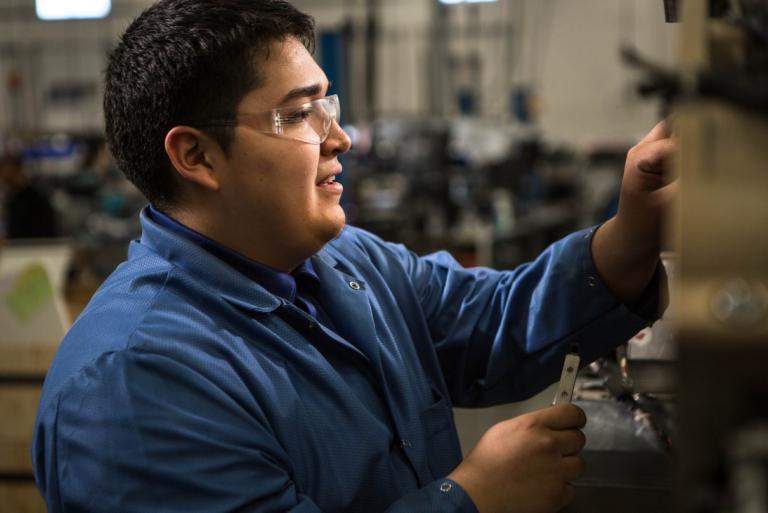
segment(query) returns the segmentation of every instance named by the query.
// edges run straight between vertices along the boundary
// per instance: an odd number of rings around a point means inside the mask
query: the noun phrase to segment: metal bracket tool
[[[567,404],[571,403],[580,361],[579,355],[575,353],[568,353],[565,358],[560,380],[556,395],[553,401],[553,405],[563,404]]]

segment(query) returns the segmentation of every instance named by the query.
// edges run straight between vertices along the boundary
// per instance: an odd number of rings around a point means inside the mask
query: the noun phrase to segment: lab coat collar
[[[139,243],[134,242],[129,249],[129,257],[135,256],[142,246],[156,253],[172,264],[184,268],[187,272],[205,282],[206,286],[232,304],[247,311],[270,312],[278,308],[283,302],[279,297],[271,293],[257,283],[238,272],[218,258],[180,235],[159,225],[148,217],[145,209],[139,214],[142,233]]]

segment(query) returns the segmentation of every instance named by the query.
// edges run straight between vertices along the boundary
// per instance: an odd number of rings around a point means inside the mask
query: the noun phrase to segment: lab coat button
[[[449,481],[445,481],[441,483],[440,488],[439,488],[441,492],[445,493],[449,492],[452,488],[452,483],[448,482]]]
[[[594,276],[589,276],[587,279],[587,283],[589,287],[593,287],[593,288],[597,285],[597,281]]]
[[[359,283],[355,281],[351,281],[350,280],[349,285],[353,290],[360,290],[361,287]]]

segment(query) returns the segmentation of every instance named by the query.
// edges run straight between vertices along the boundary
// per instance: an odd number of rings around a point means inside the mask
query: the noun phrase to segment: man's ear
[[[182,179],[209,190],[218,191],[220,186],[216,163],[222,163],[221,147],[214,140],[199,130],[188,126],[175,126],[166,135],[164,143],[165,150],[173,166]]]

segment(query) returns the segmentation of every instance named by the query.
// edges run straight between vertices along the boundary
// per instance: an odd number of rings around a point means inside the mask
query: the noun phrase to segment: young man
[[[557,379],[564,354],[577,343],[586,362],[613,349],[656,315],[659,208],[666,194],[659,168],[671,145],[661,125],[629,155],[619,216],[598,228],[577,233],[551,246],[535,261],[510,272],[462,268],[445,253],[422,258],[344,223],[338,156],[350,149],[349,137],[339,128],[339,99],[325,96],[329,82],[310,54],[314,36],[312,20],[281,0],[160,0],[131,24],[111,57],[106,76],[105,108],[109,143],[122,169],[152,204],[141,213],[142,237],[130,245],[128,258],[102,286],[64,340],[46,380],[32,449],[37,481],[51,512],[421,512],[552,513],[571,500],[574,480],[581,476],[584,414],[574,406],[556,406],[493,426],[463,462],[450,407],[483,406],[525,398]]]

